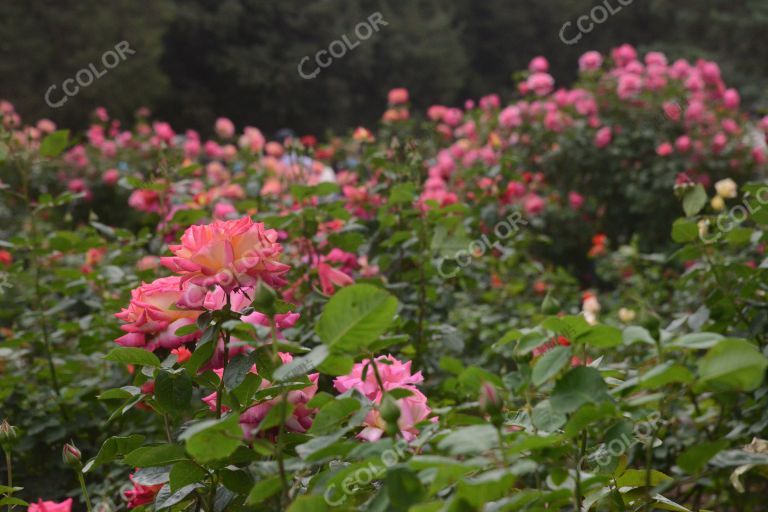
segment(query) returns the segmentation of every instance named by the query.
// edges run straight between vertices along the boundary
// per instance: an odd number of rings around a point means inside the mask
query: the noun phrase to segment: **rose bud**
[[[13,445],[16,440],[18,436],[18,429],[15,427],[10,425],[7,420],[3,420],[0,424],[0,445],[3,449],[7,451]]]
[[[81,463],[82,457],[81,452],[72,444],[66,443],[63,448],[62,457],[64,463],[73,467],[78,468],[82,465]]]
[[[491,418],[492,423],[498,428],[503,422],[502,410],[503,406],[503,402],[495,386],[485,381],[481,386],[479,399],[480,409],[484,414],[488,414]]]

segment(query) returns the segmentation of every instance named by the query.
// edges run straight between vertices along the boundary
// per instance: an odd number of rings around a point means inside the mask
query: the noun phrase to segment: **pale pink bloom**
[[[409,396],[399,399],[396,402],[400,410],[400,416],[397,422],[400,433],[406,441],[411,441],[418,436],[419,430],[415,425],[428,419],[434,423],[438,421],[437,417],[428,418],[431,413],[431,409],[428,405],[426,396],[416,389],[408,386],[403,387],[413,393]],[[372,442],[379,440],[385,432],[386,424],[377,409],[372,409],[365,418],[364,422],[365,428],[357,435],[362,439]]]
[[[73,498],[69,498],[59,503],[52,501],[44,501],[40,498],[37,503],[30,503],[27,512],[71,512]]]
[[[720,153],[725,147],[728,141],[727,135],[721,132],[717,132],[719,133],[715,134],[712,140],[712,151],[715,153]]]
[[[427,398],[414,387],[424,381],[420,371],[412,374],[410,361],[404,363],[390,355],[376,357],[375,362],[384,390],[388,392],[397,389],[405,389],[411,392],[411,396],[397,400],[401,413],[398,423],[401,433],[406,440],[412,440],[418,433],[414,425],[427,419],[432,410],[427,405]],[[355,389],[376,404],[380,404],[384,395],[372,367],[370,358],[354,365],[350,373],[344,376],[337,377],[334,381],[334,387],[341,393]],[[365,423],[366,427],[358,436],[370,441],[378,440],[384,432],[384,424],[378,412],[374,409],[366,418]],[[364,379],[363,374],[365,366],[369,366]],[[436,417],[430,421],[437,421]]]
[[[443,118],[442,119],[444,123],[452,127],[457,126],[461,121],[463,117],[463,113],[460,109],[456,108],[447,108],[443,114]]]
[[[520,109],[516,106],[508,106],[500,112],[499,117],[499,121],[500,125],[506,128],[514,128],[520,126],[523,122]]]
[[[208,140],[204,145],[204,151],[207,157],[215,159],[222,158],[223,156],[223,150],[219,144],[212,140]]]
[[[129,197],[128,203],[132,208],[149,213],[159,213],[161,208],[160,197],[157,191],[146,189],[137,189],[133,191]]]
[[[610,144],[612,139],[612,132],[611,128],[606,126],[597,131],[595,137],[595,145],[599,148],[603,148]]]
[[[398,105],[402,104],[407,103],[409,99],[409,95],[407,89],[403,88],[396,88],[389,91],[388,96],[388,103],[391,105]]]
[[[427,115],[431,121],[437,121],[441,120],[444,114],[447,109],[445,106],[439,105],[434,105],[429,107],[427,111]]]
[[[691,138],[686,135],[682,135],[676,139],[675,143],[675,147],[679,153],[687,153],[691,148]]]
[[[546,73],[549,68],[549,64],[546,58],[542,56],[537,56],[532,59],[529,64],[528,68],[530,72],[535,73],[539,72],[542,73]]]
[[[266,144],[265,149],[265,153],[271,156],[278,158],[282,156],[284,152],[283,146],[279,142],[271,141]]]
[[[109,118],[106,108],[102,107],[97,107],[94,112],[97,118],[102,122],[107,122]]]
[[[656,148],[656,153],[660,156],[664,157],[668,156],[673,152],[673,148],[671,144],[669,142],[665,142],[661,144]]]
[[[424,379],[420,371],[412,373],[411,367],[412,361],[403,362],[390,355],[382,355],[375,359],[377,368],[384,388],[387,391],[410,385],[411,386],[422,383]],[[373,370],[369,367],[364,380],[363,377],[364,367],[372,363],[370,359],[365,359],[359,363],[355,364],[349,374],[334,379],[334,388],[341,393],[354,388],[370,400],[375,401],[381,398],[381,391]],[[383,359],[389,363],[382,363]]]
[[[239,139],[238,144],[243,149],[248,149],[254,153],[260,153],[265,145],[265,139],[261,132],[258,128],[250,127],[245,127],[243,135]]]
[[[159,257],[151,255],[148,255],[143,257],[137,262],[136,267],[139,271],[144,271],[158,268],[160,263]]]
[[[524,197],[523,202],[523,207],[526,213],[530,215],[535,215],[541,213],[544,209],[546,205],[544,199],[540,196],[534,193],[529,193]]]
[[[312,424],[313,415],[316,411],[305,406],[314,396],[318,390],[317,381],[319,377],[318,373],[308,374],[310,385],[302,389],[289,391],[287,395],[287,401],[294,406],[291,416],[286,419],[286,428],[290,431],[302,433],[306,432]],[[245,438],[249,440],[254,439],[254,431],[261,423],[271,409],[281,401],[283,397],[277,397],[251,406],[242,413],[239,420]],[[216,410],[217,393],[215,392],[201,399],[209,406],[211,412]],[[293,358],[292,354],[280,352],[279,355],[283,364],[289,363]],[[260,385],[260,389],[270,388],[271,384],[267,379],[263,379]],[[215,369],[214,372],[221,378],[223,373],[223,369]],[[249,372],[258,375],[258,368],[254,365]],[[222,411],[228,411],[229,407],[223,406]]]
[[[551,75],[541,72],[535,72],[530,75],[527,80],[526,83],[529,89],[534,91],[539,96],[544,96],[552,92],[555,83],[554,79]]]
[[[84,192],[86,189],[86,184],[84,180],[80,178],[76,178],[68,181],[68,188],[71,192],[76,193]]]
[[[48,119],[42,119],[37,122],[36,126],[40,132],[45,133],[51,133],[56,130],[56,126],[54,122]]]
[[[666,57],[663,53],[659,52],[650,52],[646,54],[644,61],[645,60],[646,65],[650,66],[654,65],[664,67],[666,67],[668,62]]]
[[[235,127],[233,123],[230,119],[223,117],[219,117],[215,123],[215,130],[218,136],[223,139],[229,139],[233,137],[235,132]]]
[[[156,136],[161,140],[168,143],[175,137],[175,133],[168,122],[159,122],[157,121],[153,123],[153,130]]]
[[[584,197],[580,194],[574,191],[570,191],[568,195],[569,203],[570,207],[576,210],[580,209],[584,202]]]
[[[662,108],[666,116],[670,119],[674,121],[679,121],[681,114],[682,109],[678,103],[673,101],[668,101],[663,103]]]
[[[214,206],[213,213],[215,219],[222,220],[227,218],[232,215],[237,213],[236,209],[231,203],[225,202],[219,202]]]
[[[277,242],[278,234],[274,229],[265,229],[264,223],[254,223],[249,216],[237,220],[225,221],[215,221],[207,225],[194,225],[187,228],[181,239],[181,244],[168,246],[175,256],[161,258],[161,263],[182,276],[182,281],[207,286],[217,284],[227,291],[244,286],[255,286],[260,280],[273,287],[282,287],[286,282],[283,276],[291,267],[278,261],[283,247]]]
[[[618,77],[617,95],[622,99],[628,99],[640,93],[643,86],[643,80],[639,75],[632,73],[624,73]]]
[[[734,89],[727,89],[723,94],[723,101],[726,108],[733,110],[739,109],[740,100],[740,96],[738,92]]]
[[[624,44],[612,50],[612,56],[615,62],[618,67],[626,67],[630,63],[636,60],[637,56],[637,52],[630,44]]]

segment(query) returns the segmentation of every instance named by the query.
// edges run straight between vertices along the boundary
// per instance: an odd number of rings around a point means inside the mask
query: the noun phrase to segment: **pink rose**
[[[595,145],[599,148],[603,148],[610,144],[612,139],[612,132],[611,128],[606,126],[597,131],[595,138]]]
[[[216,120],[215,125],[215,131],[220,138],[225,139],[229,139],[233,137],[235,132],[235,127],[233,123],[229,118],[221,117]]]
[[[403,88],[396,88],[389,91],[388,96],[388,104],[393,105],[398,105],[407,103],[409,99],[409,94],[407,89]]]
[[[254,223],[249,216],[237,220],[225,221],[215,221],[207,225],[194,225],[187,228],[181,239],[181,244],[168,246],[174,256],[161,258],[161,263],[182,276],[182,281],[204,286],[218,284],[226,291],[245,286],[255,286],[260,281],[277,288],[287,283],[283,277],[290,267],[278,261],[283,247],[277,242],[278,234],[274,229],[265,229],[264,223]]]
[[[594,71],[598,69],[602,66],[603,60],[602,56],[599,52],[595,51],[588,51],[582,55],[579,59],[579,68],[581,72],[588,71]]]
[[[29,503],[28,512],[71,512],[73,498],[69,498],[59,503],[52,501],[44,501],[40,498],[37,503]]]

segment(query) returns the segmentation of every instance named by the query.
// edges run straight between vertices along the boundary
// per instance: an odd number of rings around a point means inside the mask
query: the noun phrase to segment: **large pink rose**
[[[205,292],[197,291],[195,285],[187,285],[183,287],[181,278],[173,276],[158,279],[150,283],[145,283],[131,291],[131,300],[128,306],[114,316],[126,323],[120,328],[128,334],[116,339],[117,343],[124,346],[146,348],[153,351],[157,346],[172,349],[195,338],[194,334],[181,337],[174,335],[177,329],[195,322],[201,311],[185,309],[179,306],[187,295]]]
[[[218,285],[228,292],[240,287],[255,286],[260,280],[273,287],[282,287],[286,282],[283,276],[291,267],[278,261],[283,247],[277,242],[278,234],[275,229],[265,229],[263,223],[254,223],[249,216],[237,220],[225,221],[216,221],[207,225],[193,225],[186,230],[181,239],[181,244],[168,247],[176,256],[161,258],[161,263],[182,276],[182,282],[189,281],[200,286]]]

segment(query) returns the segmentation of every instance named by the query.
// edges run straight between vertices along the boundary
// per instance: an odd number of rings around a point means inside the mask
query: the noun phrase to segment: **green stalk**
[[[90,498],[87,489],[82,471],[78,469],[77,471],[78,477],[83,495],[86,502],[87,510],[88,512],[92,512],[92,508]]]

